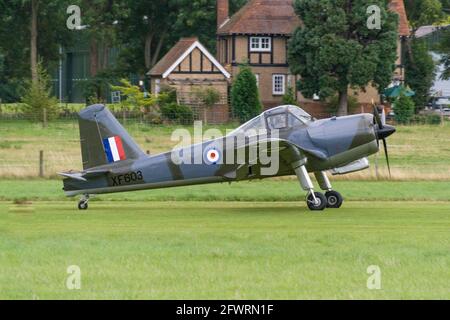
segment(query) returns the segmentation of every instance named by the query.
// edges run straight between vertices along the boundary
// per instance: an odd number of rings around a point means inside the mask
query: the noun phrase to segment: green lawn
[[[449,203],[439,202],[347,202],[343,209],[314,213],[307,212],[303,203],[231,202],[149,202],[97,203],[87,212],[78,212],[69,202],[37,202],[25,205],[15,205],[9,202],[0,202],[0,299],[118,299],[231,299],[365,299],[450,298],[450,231]],[[81,268],[81,290],[66,289],[67,267],[75,264]],[[366,285],[368,277],[367,268],[372,265],[380,266],[382,290],[369,290]]]
[[[142,191],[123,193],[99,195],[93,197],[92,202],[103,201],[264,201],[304,201],[305,193],[301,188],[296,178],[288,179],[271,179],[259,181],[248,182],[214,184]],[[401,201],[450,201],[450,181],[390,181],[386,182],[380,181],[333,181],[333,188],[341,193],[346,200],[357,201],[367,200],[372,201],[378,200]],[[0,180],[0,200],[16,201],[17,202],[30,200],[59,201],[67,200],[76,203],[75,199],[66,197],[62,190],[62,180],[46,180],[42,179],[24,180]]]
[[[50,177],[55,177],[57,172],[73,169],[81,169],[81,159],[79,141],[78,125],[76,121],[59,121],[50,123],[48,128],[43,129],[41,125],[31,123],[27,121],[0,121],[0,178],[31,177],[36,177],[39,170],[39,151],[44,150],[45,166],[45,176]],[[450,180],[450,122],[446,122],[446,126],[399,126],[397,133],[388,139],[393,175],[394,180]],[[153,154],[170,150],[179,142],[171,140],[171,133],[181,126],[147,125],[136,120],[125,122],[125,127],[145,151],[149,150]],[[375,167],[375,157],[371,157],[372,167],[368,170],[340,178],[345,179],[371,179],[376,178]],[[382,178],[387,176],[384,154],[380,154],[378,163],[380,167],[379,174]],[[229,124],[217,127],[224,134],[236,125]],[[193,127],[182,127],[192,131]]]

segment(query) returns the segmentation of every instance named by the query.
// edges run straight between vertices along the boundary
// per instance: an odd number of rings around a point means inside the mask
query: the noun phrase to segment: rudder
[[[78,116],[83,166],[84,170],[95,167],[128,159],[137,159],[145,155],[127,132],[108,109],[104,105],[96,104],[88,107],[79,112]]]

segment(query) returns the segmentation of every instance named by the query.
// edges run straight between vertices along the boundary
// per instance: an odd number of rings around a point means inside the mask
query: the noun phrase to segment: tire
[[[327,207],[330,208],[340,208],[342,205],[344,200],[342,196],[339,192],[333,191],[327,191],[325,195],[327,199]]]
[[[324,210],[327,206],[327,198],[323,194],[319,192],[315,192],[314,194],[316,198],[317,202],[316,204],[314,201],[314,199],[312,194],[308,195],[307,199],[307,203],[308,207],[311,211],[320,211]]]
[[[86,201],[80,201],[78,204],[78,209],[81,210],[87,210],[88,208],[88,202]]]

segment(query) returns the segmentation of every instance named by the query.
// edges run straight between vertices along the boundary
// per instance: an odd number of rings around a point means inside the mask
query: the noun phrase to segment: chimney
[[[227,0],[217,0],[217,28],[219,28],[229,17],[229,1]]]

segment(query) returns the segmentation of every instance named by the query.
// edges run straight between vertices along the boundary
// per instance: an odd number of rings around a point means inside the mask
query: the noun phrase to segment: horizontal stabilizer
[[[62,172],[57,174],[64,177],[73,179],[81,181],[88,181],[82,176],[84,175],[80,172]]]
[[[65,172],[59,173],[59,175],[65,177],[81,181],[87,181],[87,178],[106,174],[110,172],[110,170],[87,170],[89,171],[77,172]]]

